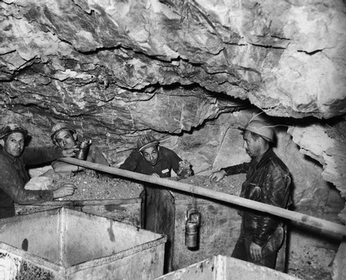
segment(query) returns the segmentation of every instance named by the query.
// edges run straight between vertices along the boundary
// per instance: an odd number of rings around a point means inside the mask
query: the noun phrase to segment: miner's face
[[[25,140],[23,134],[19,132],[15,132],[7,136],[7,137],[4,141],[4,149],[8,154],[13,156],[14,157],[19,157],[22,153],[24,149]]]
[[[250,132],[246,131],[245,131],[243,135],[244,143],[244,147],[246,152],[251,158],[255,158],[260,155],[261,149],[261,144],[260,137],[255,138]]]
[[[158,146],[152,146],[145,149],[141,152],[147,162],[154,166],[157,164],[158,158],[159,150]]]
[[[77,138],[75,134],[74,134],[69,130],[62,130],[56,135],[55,140],[56,144],[61,148],[64,149],[68,149],[72,148],[76,146],[76,142]]]

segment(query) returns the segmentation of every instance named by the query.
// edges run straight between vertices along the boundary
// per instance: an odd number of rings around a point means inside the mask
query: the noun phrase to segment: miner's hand
[[[76,188],[73,184],[66,184],[64,185],[58,189],[54,191],[53,190],[53,195],[54,199],[62,197],[69,196],[73,194]]]
[[[209,174],[209,178],[212,180],[215,180],[217,182],[221,180],[226,176],[226,172],[224,170],[220,170],[220,171],[213,172],[210,176]]]
[[[259,261],[262,259],[262,253],[261,255],[262,249],[262,247],[257,244],[253,242],[250,245],[250,252],[252,259],[258,262]]]
[[[72,147],[74,148],[64,149],[62,151],[62,155],[65,157],[75,157],[77,152],[79,151],[79,148],[77,147]]]

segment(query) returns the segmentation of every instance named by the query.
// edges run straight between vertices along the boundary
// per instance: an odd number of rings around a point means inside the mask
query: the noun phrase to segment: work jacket
[[[43,147],[37,148],[27,147],[25,149],[20,157],[13,157],[6,152],[0,144],[0,218],[10,217],[15,215],[15,208],[14,203],[23,204],[31,204],[37,202],[45,201],[53,199],[53,192],[48,190],[37,191],[23,189],[30,178],[26,166],[33,166],[48,163],[62,156],[62,149],[55,147]]]
[[[176,174],[179,170],[179,162],[183,160],[173,151],[160,145],[159,150],[158,159],[156,165],[152,166],[137,149],[134,150],[120,167],[120,169],[123,169],[131,171],[148,175],[157,174],[162,178],[166,178],[171,177],[172,168]]]
[[[267,150],[258,163],[254,160],[247,164],[243,164],[236,167],[225,168],[226,174],[229,175],[234,172],[239,173],[243,170],[248,169],[245,182],[242,185],[240,196],[249,199],[259,202],[283,208],[287,207],[289,201],[291,180],[288,168],[276,155],[271,148]],[[279,219],[273,216],[269,216],[257,211],[245,210],[247,211],[241,211],[242,221],[242,229],[241,234],[248,236],[252,236],[252,241],[262,247],[265,245],[280,223]]]
[[[167,241],[165,251],[165,270],[171,271],[172,267],[175,222],[174,197],[171,191],[149,183],[144,183],[145,190],[141,195],[143,202],[141,212],[141,224],[142,228],[158,233],[167,235]],[[160,145],[158,153],[158,159],[156,165],[152,166],[136,148],[119,168],[143,174],[150,175],[155,173],[162,178],[170,178],[172,169],[177,175],[179,170],[179,162],[183,160],[173,151]]]

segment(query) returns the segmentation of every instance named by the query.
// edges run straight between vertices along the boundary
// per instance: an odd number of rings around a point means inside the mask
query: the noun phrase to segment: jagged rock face
[[[4,104],[35,106],[55,117],[61,118],[98,116],[100,124],[108,125],[111,132],[121,129],[127,131],[144,129],[148,127],[162,131],[177,132],[194,127],[225,109],[214,97],[210,101],[209,93],[226,95],[249,100],[270,115],[299,117],[312,116],[327,118],[345,113],[345,37],[346,30],[345,5],[341,0],[326,4],[319,1],[204,1],[156,0],[138,1],[12,1],[8,0],[1,3],[1,11],[3,15],[1,37],[1,85]],[[195,118],[180,118],[166,124],[160,122],[161,117],[131,119],[132,113],[142,109],[137,106],[139,100],[148,100],[154,96],[158,99],[156,115],[165,110],[168,97],[173,115],[183,115],[187,110],[174,100],[184,98],[184,104],[195,104],[193,113],[198,108],[209,112]],[[166,102],[160,101],[159,94],[164,95]]]
[[[345,117],[346,109],[346,6],[345,1],[295,0],[265,0],[261,1],[243,0],[124,0],[120,1],[92,0],[2,0],[0,4],[0,126],[10,121],[24,124],[33,137],[33,144],[50,144],[50,130],[53,124],[61,121],[73,124],[81,136],[89,137],[100,146],[112,166],[118,166],[135,145],[137,136],[148,130],[154,131],[164,145],[175,149],[181,157],[193,162],[195,171],[201,172],[248,160],[241,146],[242,139],[236,129],[238,125],[244,125],[251,116],[243,109],[257,106],[274,124],[284,122],[289,131],[280,134],[280,144],[276,150],[290,168],[296,183],[295,198],[298,205],[306,205],[313,201],[326,207],[335,203],[338,210],[346,193]],[[335,192],[326,192],[325,183],[319,176],[334,185],[341,194],[334,199]],[[304,154],[314,159],[319,164],[304,161]],[[346,221],[346,207],[340,219]],[[323,118],[324,125],[317,124]]]
[[[159,132],[178,135],[198,128],[208,120],[217,118],[221,113],[238,111],[252,104],[271,116],[299,118],[311,116],[326,119],[346,113],[346,73],[345,66],[346,28],[345,5],[343,1],[334,1],[328,4],[318,1],[181,1],[156,0],[140,1],[15,1],[7,0],[0,3],[2,13],[0,52],[0,86],[2,123],[11,120],[26,124],[34,136],[43,135],[37,142],[47,142],[51,126],[58,121],[72,122],[80,132],[98,141],[110,158],[116,163],[115,154],[133,147],[137,134],[149,129]]]
[[[61,121],[72,123],[80,134],[91,138],[100,145],[111,164],[118,164],[135,144],[137,135],[146,130],[157,131],[162,139],[167,140],[163,135],[183,135],[187,133],[204,138],[209,132],[197,133],[207,121],[215,119],[222,113],[239,111],[254,104],[269,116],[291,117],[291,126],[295,126],[294,118],[316,117],[326,119],[343,115],[346,111],[346,19],[344,15],[346,7],[344,1],[333,1],[327,4],[322,1],[205,1],[156,0],[138,1],[67,1],[47,0],[17,1],[5,0],[0,3],[2,17],[0,49],[0,67],[1,123],[16,121],[25,124],[34,137],[33,141],[38,144],[50,142],[49,135],[52,124]],[[176,142],[168,139],[182,153],[199,165],[199,171],[213,166],[213,162],[200,151],[200,143],[210,144],[195,139],[186,144],[184,139]],[[338,179],[324,176],[340,187]],[[219,140],[210,146],[214,148],[223,141]],[[224,148],[216,158],[222,159]]]

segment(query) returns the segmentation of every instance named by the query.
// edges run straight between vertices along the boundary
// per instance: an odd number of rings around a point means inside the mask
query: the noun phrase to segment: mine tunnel
[[[181,179],[173,170],[168,181],[179,186],[191,186],[191,190],[175,189],[153,179],[156,188],[165,190],[160,211],[152,209],[156,214],[153,221],[168,235],[169,245],[165,247],[165,257],[158,253],[164,266],[161,274],[174,272],[218,255],[230,257],[239,235],[243,205],[223,200],[222,193],[239,198],[246,174],[229,175],[217,182],[209,176],[223,168],[250,162],[251,158],[244,147],[244,129],[252,120],[260,120],[275,132],[271,148],[288,168],[291,180],[290,204],[285,207],[290,214],[282,218],[285,225],[286,239],[277,256],[276,270],[298,279],[345,280],[346,166],[346,1],[308,1],[202,0],[74,1],[44,0],[0,1],[1,26],[0,55],[0,125],[18,124],[28,132],[27,147],[53,146],[54,128],[64,125],[73,128],[77,141],[88,140],[103,156],[107,167],[70,163],[77,169],[47,181],[42,174],[52,169],[51,163],[26,167],[31,179],[40,177],[40,186],[70,184],[76,187],[73,195],[43,203],[15,203],[16,217],[1,219],[0,244],[7,241],[6,225],[16,218],[25,223],[25,215],[36,215],[38,229],[40,219],[48,221],[44,212],[63,207],[76,210],[79,214],[66,214],[68,221],[87,213],[135,227],[139,230],[144,228],[143,192],[149,179],[121,173],[121,167],[134,150],[138,149],[138,139],[146,135],[154,137],[160,146],[171,150],[191,166],[193,173]],[[187,219],[198,212],[198,246],[193,249],[186,246]],[[19,250],[30,251],[32,240],[20,234]],[[215,196],[199,194],[196,187],[206,189]],[[308,221],[317,217],[321,223],[317,226]],[[329,224],[342,230],[331,231]],[[4,259],[4,250],[1,246],[0,259]],[[30,227],[36,222],[33,218],[26,226]],[[144,241],[149,242],[146,233],[142,233]],[[14,269],[5,265],[4,271]],[[109,235],[115,227],[109,226]],[[52,239],[62,238],[53,234]]]

